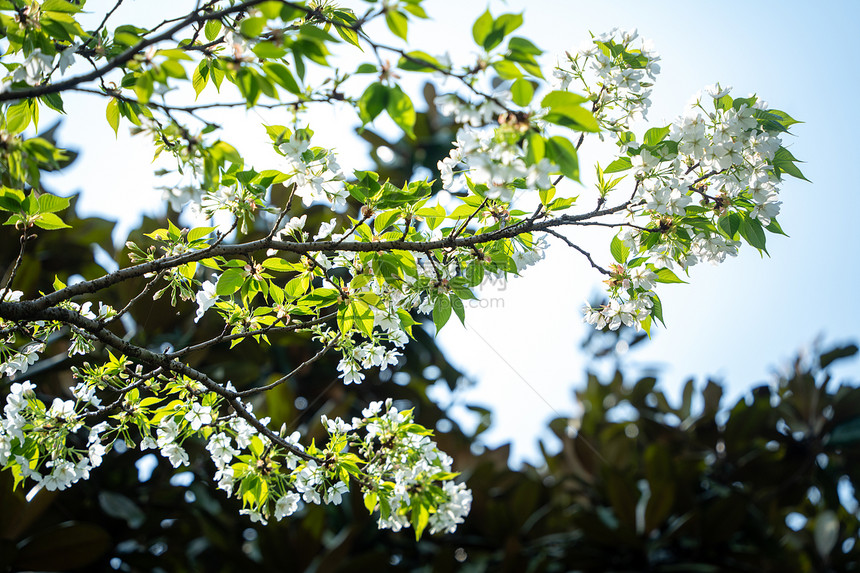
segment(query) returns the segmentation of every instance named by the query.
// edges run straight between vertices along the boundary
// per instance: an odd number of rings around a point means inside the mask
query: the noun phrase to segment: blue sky
[[[708,375],[727,383],[734,400],[750,387],[769,381],[771,372],[820,335],[828,342],[860,336],[860,309],[850,293],[857,292],[860,200],[850,169],[859,163],[852,126],[858,125],[858,64],[852,55],[860,16],[857,2],[819,4],[800,2],[613,2],[611,10],[603,3],[531,1],[490,4],[493,13],[525,10],[524,33],[550,54],[574,49],[588,38],[588,30],[598,33],[617,27],[638,29],[641,36],[652,39],[662,58],[662,70],[654,89],[648,126],[669,124],[698,89],[718,81],[734,87],[733,96],[753,93],[802,121],[783,142],[801,161],[808,183],[789,178],[782,187],[783,208],[779,220],[790,237],[769,237],[769,259],[748,248],[721,266],[699,265],[692,269],[688,285],[660,285],[667,327],[656,332],[652,341],[624,358],[632,368],[650,363],[662,366],[662,382],[673,395],[690,375],[703,382]],[[492,295],[496,307],[475,309],[467,320],[470,328],[446,327],[440,339],[452,358],[481,380],[463,399],[494,404],[499,424],[485,438],[492,444],[514,439],[516,459],[534,456],[534,436],[549,417],[576,411],[570,388],[583,380],[584,357],[575,350],[584,333],[579,312],[582,298],[599,290],[599,279],[576,254],[558,244],[545,261]],[[446,35],[468,38],[468,25],[486,4],[443,2],[439,13],[461,12]],[[595,156],[586,143],[580,161],[587,176]],[[860,380],[856,361],[839,372]],[[594,249],[608,261],[608,239]]]
[[[703,264],[693,268],[689,284],[660,286],[667,329],[657,331],[652,342],[625,357],[632,369],[644,364],[662,364],[664,385],[671,391],[691,375],[727,380],[734,397],[769,378],[769,373],[821,334],[830,342],[860,336],[860,307],[850,293],[857,291],[860,200],[851,169],[858,164],[854,130],[857,125],[858,64],[854,56],[860,4],[849,2],[808,3],[804,2],[626,2],[598,3],[513,0],[489,3],[493,13],[525,11],[525,26],[517,33],[531,38],[547,52],[543,61],[550,66],[563,50],[573,50],[588,39],[588,30],[598,33],[614,27],[637,28],[643,37],[652,39],[662,58],[662,70],[652,96],[649,126],[669,124],[698,89],[717,81],[734,87],[733,95],[755,94],[801,121],[783,143],[804,163],[801,167],[812,183],[788,179],[783,186],[781,224],[791,238],[769,236],[770,259],[748,248],[716,269]],[[470,310],[465,329],[451,322],[439,338],[451,359],[478,381],[476,386],[457,395],[457,401],[493,406],[498,424],[485,436],[489,444],[515,441],[515,459],[533,459],[535,440],[549,418],[576,413],[571,387],[583,380],[584,357],[576,351],[584,333],[580,310],[583,299],[599,291],[600,279],[575,253],[557,244],[543,262],[497,290],[481,289],[489,302]],[[148,142],[122,134],[117,141],[104,120],[104,101],[92,98],[79,100],[61,130],[62,143],[83,148],[83,156],[72,171],[49,180],[58,191],[84,190],[83,208],[107,216],[124,210],[126,227],[137,218],[136,212],[157,210],[161,200],[149,161],[152,151]],[[471,24],[487,3],[426,0],[426,9],[435,20],[412,27],[414,47],[434,54],[471,52]],[[248,125],[286,121],[271,112],[224,118],[225,128],[249,133],[247,156],[252,156],[267,139]],[[174,2],[136,0],[122,7],[134,19],[172,14]],[[593,161],[606,163],[599,147],[585,143],[580,160],[586,186]],[[605,261],[609,260],[608,237],[582,238]],[[321,117],[311,122],[318,135],[334,145],[339,135],[326,136]],[[100,19],[99,8],[114,3],[91,1],[87,5]],[[860,379],[856,362],[840,372]],[[570,183],[560,191],[573,195],[586,192]],[[362,147],[346,145],[347,152],[360,155]],[[443,401],[452,398],[440,390]]]

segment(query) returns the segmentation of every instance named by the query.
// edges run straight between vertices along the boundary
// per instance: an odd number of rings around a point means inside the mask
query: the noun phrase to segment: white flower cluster
[[[534,165],[526,166],[524,149],[513,139],[499,136],[498,130],[478,129],[465,125],[458,131],[454,145],[448,157],[438,162],[444,189],[452,189],[463,186],[462,181],[455,179],[455,173],[465,173],[474,184],[482,184],[487,186],[486,197],[508,203],[512,200],[516,189],[512,183],[519,179],[524,180],[528,188],[548,189],[552,186],[551,173],[557,171],[548,159],[544,158]]]
[[[219,488],[232,495],[239,481],[250,480],[266,480],[268,494],[243,508],[241,512],[253,521],[265,523],[272,517],[279,520],[301,510],[301,504],[341,504],[351,487],[339,465],[346,462],[363,476],[361,481],[370,480],[376,493],[379,507],[384,507],[379,519],[379,527],[397,530],[410,526],[409,512],[415,507],[411,495],[426,491],[430,484],[440,482],[428,524],[432,532],[452,532],[462,522],[471,505],[471,492],[462,484],[453,484],[450,457],[440,452],[426,431],[416,434],[411,411],[400,411],[389,401],[374,402],[362,411],[362,418],[353,418],[351,422],[323,415],[320,420],[330,436],[326,450],[315,450],[313,459],[301,459],[295,453],[283,450],[258,433],[240,417],[216,424],[206,447],[217,469],[215,477]],[[299,432],[294,432],[283,439],[300,453],[306,450],[299,444]],[[176,430],[163,432],[159,429],[159,446],[169,447],[168,437],[177,435]],[[359,467],[354,460],[359,460],[350,450],[358,451],[368,463]],[[196,413],[190,408],[184,419],[191,419]],[[173,425],[172,420],[161,424],[165,427]]]
[[[10,75],[0,80],[0,93],[7,91],[12,83],[23,82],[30,86],[38,86],[48,77],[54,67],[54,62],[57,58],[57,54],[44,54],[40,48],[35,48],[24,60],[19,66],[15,67]],[[59,59],[56,64],[58,68],[62,73],[73,64],[76,51],[79,45],[73,43],[59,52]]]
[[[296,184],[295,194],[302,199],[303,204],[307,207],[316,201],[330,202],[335,210],[341,210],[346,207],[346,199],[350,195],[343,184],[345,177],[332,151],[319,148],[309,148],[309,141],[301,138],[297,133],[293,133],[288,141],[278,146],[286,161],[286,168],[284,172],[288,175],[288,179],[282,183],[286,185]]]
[[[33,480],[37,485],[50,491],[63,490],[81,479],[88,479],[90,470],[100,465],[107,448],[101,441],[101,434],[109,428],[107,422],[91,427],[85,449],[70,448],[66,442],[66,437],[80,429],[83,425],[82,416],[78,411],[75,401],[55,398],[48,409],[35,395],[35,386],[30,381],[12,384],[4,408],[4,416],[0,421],[0,465],[7,465],[13,460],[21,476]],[[31,455],[36,448],[47,450],[45,461]],[[41,429],[38,436],[29,430],[37,427]]]
[[[628,130],[630,121],[646,116],[651,103],[650,98],[653,82],[660,70],[660,57],[648,41],[637,42],[639,32],[614,29],[596,37],[574,55],[568,54],[567,67],[559,67],[553,72],[560,89],[567,90],[572,82],[577,81],[577,88],[581,87],[589,98],[595,99],[597,106],[596,117],[603,127],[612,133]]]
[[[456,123],[475,127],[479,127],[489,124],[506,110],[496,101],[509,99],[510,94],[506,92],[500,92],[495,99],[485,99],[479,104],[473,104],[463,100],[456,94],[448,94],[440,95],[435,98],[435,104],[441,114],[452,118]]]
[[[574,82],[596,101],[596,115],[603,128],[617,137],[622,156],[628,163],[636,187],[628,213],[634,226],[624,229],[617,237],[634,257],[631,266],[614,265],[610,278],[610,303],[600,308],[584,307],[585,321],[599,328],[618,329],[622,324],[638,328],[650,317],[657,300],[652,290],[656,279],[653,272],[678,267],[685,270],[703,260],[715,264],[737,254],[740,242],[718,225],[727,214],[736,222],[722,225],[731,228],[747,216],[768,227],[779,212],[778,179],[772,164],[782,142],[777,134],[766,130],[756,117],[767,106],[753,97],[732,101],[729,89],[716,84],[696,96],[684,113],[653,140],[639,143],[628,129],[631,121],[647,111],[652,82],[659,71],[659,56],[644,42],[635,48],[636,32],[615,31],[596,37],[589,46],[569,58],[570,68],[555,70],[563,90]],[[718,231],[684,221],[691,213],[712,223]]]
[[[641,327],[641,322],[647,318],[650,314],[653,303],[647,295],[621,302],[617,299],[613,299],[606,305],[598,309],[593,308],[587,301],[583,310],[585,314],[585,321],[600,330],[608,326],[610,330],[617,330],[622,324],[629,327],[635,327],[638,331]]]
[[[451,457],[438,450],[435,442],[428,436],[403,431],[404,426],[412,423],[411,411],[400,412],[388,399],[383,413],[383,402],[373,402],[362,411],[363,420],[353,420],[353,427],[363,426],[367,433],[360,446],[371,461],[364,470],[371,476],[386,476],[386,481],[393,482],[393,487],[380,488],[380,492],[386,492],[386,505],[391,509],[387,516],[381,513],[378,523],[380,529],[390,529],[397,531],[410,525],[409,512],[413,494],[424,489],[424,485],[437,479],[442,475],[451,473]],[[470,510],[472,499],[471,491],[462,484],[455,484],[446,478],[443,484],[444,497],[435,513],[431,514],[429,524],[432,532],[453,532]]]
[[[0,375],[10,377],[19,373],[23,374],[28,370],[29,366],[35,363],[39,358],[38,353],[44,351],[45,345],[40,342],[31,342],[26,344],[17,351],[0,343],[0,356],[9,356],[6,360],[0,364]]]
[[[776,135],[760,129],[754,115],[755,109],[745,103],[726,109],[717,106],[714,112],[706,109],[731,91],[715,85],[696,97],[683,115],[671,124],[668,139],[677,143],[677,153],[658,158],[644,148],[633,158],[634,174],[641,183],[634,199],[638,202],[632,213],[657,221],[664,217],[667,224],[675,217],[683,217],[696,198],[701,197],[701,205],[718,216],[745,211],[744,203],[752,203],[749,215],[766,227],[778,215],[781,203],[778,199],[778,178],[773,171],[772,162],[782,140]],[[740,242],[729,237],[690,228],[691,243],[689,247],[679,242],[670,240],[659,242],[643,254],[653,260],[657,268],[673,268],[676,262],[683,270],[703,260],[716,264],[737,253]],[[636,249],[642,232],[628,229],[621,236],[630,249]],[[627,146],[635,149],[638,145],[631,141]],[[765,105],[756,101],[757,108],[763,109]]]

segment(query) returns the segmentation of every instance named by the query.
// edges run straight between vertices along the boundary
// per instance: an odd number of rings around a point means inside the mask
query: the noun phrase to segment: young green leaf
[[[416,119],[416,113],[411,100],[407,94],[406,95],[398,85],[389,89],[386,109],[391,119],[413,140],[415,136],[413,130]]]
[[[577,153],[575,148],[570,141],[563,137],[559,136],[554,136],[546,140],[546,152],[547,156],[554,164],[558,166],[562,174],[575,181],[579,181],[579,171]]]
[[[630,251],[623,241],[616,235],[612,240],[610,246],[610,251],[614,259],[620,264],[625,264],[629,256]]]
[[[106,114],[106,118],[109,124],[113,129],[118,137],[118,128],[120,115],[119,111],[118,100],[113,98],[107,103]]]
[[[436,299],[432,312],[432,317],[436,330],[437,335],[445,325],[450,317],[452,310],[452,305],[447,295],[439,294]]]
[[[368,123],[374,120],[381,112],[387,108],[389,100],[389,88],[383,84],[379,83],[373,83],[368,86],[359,100],[358,104],[359,108],[359,117],[364,124]]]
[[[530,104],[534,95],[534,89],[532,84],[530,81],[523,78],[519,78],[512,85],[511,90],[512,98],[515,104],[524,107]]]

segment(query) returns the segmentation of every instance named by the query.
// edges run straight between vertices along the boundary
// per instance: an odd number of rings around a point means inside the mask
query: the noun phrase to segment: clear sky
[[[733,96],[753,93],[805,123],[794,126],[785,141],[812,184],[789,178],[782,187],[781,225],[791,238],[769,236],[770,259],[746,247],[739,257],[714,268],[702,264],[692,269],[689,285],[660,285],[667,328],[657,331],[652,342],[625,357],[630,366],[662,364],[664,385],[672,390],[689,377],[713,376],[731,383],[732,396],[769,379],[769,373],[821,334],[828,342],[860,337],[860,308],[850,293],[857,291],[860,200],[851,170],[858,164],[854,130],[858,123],[857,95],[860,91],[855,41],[860,18],[860,4],[853,2],[630,2],[601,3],[509,0],[489,2],[492,12],[525,11],[525,26],[516,33],[531,38],[547,52],[543,60],[549,67],[564,50],[573,50],[587,40],[589,30],[599,33],[613,27],[638,28],[641,36],[652,39],[662,58],[662,71],[653,93],[649,125],[667,125],[696,91],[717,81],[734,87]],[[515,459],[535,459],[535,440],[549,418],[576,412],[571,389],[582,381],[585,358],[577,350],[584,333],[580,310],[583,299],[599,291],[600,279],[575,252],[556,244],[544,262],[495,290],[484,287],[485,302],[469,310],[466,329],[451,321],[439,338],[449,357],[477,381],[477,385],[455,397],[459,402],[490,405],[496,413],[496,427],[485,435],[490,444],[515,441]],[[49,181],[59,191],[84,190],[84,209],[113,217],[122,210],[126,229],[142,211],[159,209],[161,193],[153,190],[150,143],[125,136],[125,127],[117,141],[104,120],[104,101],[82,99],[61,129],[61,143],[82,147],[83,156],[70,172]],[[471,52],[471,23],[489,4],[475,1],[425,0],[426,9],[434,21],[412,25],[412,46],[432,54]],[[265,147],[265,134],[243,126],[287,120],[262,113],[223,118],[226,129],[245,129],[249,136],[247,158]],[[122,7],[142,24],[147,17],[173,15],[176,2],[135,0]],[[605,161],[598,146],[585,144],[580,159],[586,187],[594,160]],[[581,240],[605,261],[609,260],[608,237]],[[362,165],[361,146],[347,147],[341,162],[345,167]],[[89,0],[95,18],[114,2]],[[311,124],[321,138],[326,137],[322,117]],[[574,195],[588,192],[569,183],[561,192]],[[860,379],[856,362],[841,372]],[[338,142],[334,134],[321,144]]]

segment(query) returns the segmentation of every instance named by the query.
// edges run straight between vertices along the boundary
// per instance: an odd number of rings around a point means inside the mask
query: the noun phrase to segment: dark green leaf
[[[734,212],[723,215],[719,218],[718,223],[719,227],[724,231],[729,238],[734,239],[740,228],[742,217],[738,213]]]
[[[278,84],[293,94],[299,95],[302,93],[298,84],[287,66],[279,62],[267,62],[263,64],[263,71]]]
[[[743,217],[739,231],[742,237],[752,246],[758,249],[766,251],[766,237],[761,224],[757,219],[752,218],[745,214]]]
[[[436,334],[438,334],[447,322],[450,317],[452,310],[452,305],[447,295],[439,294],[435,301],[432,313],[432,317],[436,330]]]

